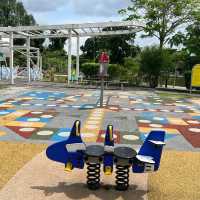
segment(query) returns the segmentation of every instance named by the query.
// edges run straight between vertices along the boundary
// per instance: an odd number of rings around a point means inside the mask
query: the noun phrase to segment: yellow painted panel
[[[169,117],[167,118],[170,123],[170,124],[177,125],[188,125],[186,122],[181,119],[177,118]]]
[[[37,122],[22,122],[14,121],[10,121],[4,124],[7,126],[11,126],[24,127],[28,127],[41,128],[45,126],[46,124],[45,123]]]
[[[143,127],[139,127],[139,131],[142,133],[149,133],[150,131],[157,130],[161,130],[166,131],[167,134],[180,134],[180,133],[177,129],[165,128],[155,128]]]
[[[3,108],[13,108],[14,106],[15,105],[5,104],[0,104],[0,107]]]
[[[192,72],[192,86],[196,87],[200,87],[200,64],[198,64],[194,66]]]
[[[9,121],[8,120],[4,120],[0,118],[0,126],[6,126],[6,125]]]
[[[13,121],[17,118],[22,116],[25,115],[31,111],[23,110],[19,110],[17,111],[16,111],[7,115],[2,117],[1,119],[4,120]]]
[[[83,141],[86,142],[96,142],[96,141],[98,137],[99,131],[101,127],[102,122],[104,117],[105,110],[103,109],[94,109],[93,111],[92,109],[87,119],[86,120],[86,121],[81,132],[86,134],[88,133],[89,134],[94,134],[94,137],[84,137],[83,135]],[[96,123],[93,124],[88,122],[92,122],[91,121]]]
[[[2,131],[0,131],[0,136],[2,136],[6,135],[6,132]]]
[[[188,113],[189,115],[194,116],[199,116],[200,114],[200,112],[196,112],[194,113]]]

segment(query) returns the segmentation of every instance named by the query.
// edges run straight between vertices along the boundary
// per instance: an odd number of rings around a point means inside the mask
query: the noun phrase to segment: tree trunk
[[[165,84],[165,88],[169,87],[168,86],[168,79],[166,77]]]
[[[164,39],[161,38],[160,41],[160,50],[162,51],[164,44]]]

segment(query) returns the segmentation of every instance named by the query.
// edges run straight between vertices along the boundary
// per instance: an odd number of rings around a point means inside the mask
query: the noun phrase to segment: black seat
[[[117,147],[115,148],[114,149],[114,153],[115,157],[123,159],[131,159],[135,157],[136,157],[137,153],[135,150],[129,147]]]

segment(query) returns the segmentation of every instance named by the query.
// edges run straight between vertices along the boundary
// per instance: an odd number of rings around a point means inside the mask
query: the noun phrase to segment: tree
[[[168,83],[170,76],[171,73],[174,72],[175,66],[175,61],[173,55],[173,51],[172,53],[170,49],[163,49],[161,53],[162,65],[162,77],[164,78],[165,82],[165,88],[169,87],[168,86]]]
[[[123,9],[118,12],[123,15],[127,15],[126,20],[141,20],[146,24],[144,28],[144,33],[143,37],[154,37],[158,38],[160,44],[159,45],[160,49],[163,49],[164,45],[167,44],[172,36],[180,26],[192,21],[196,15],[200,12],[200,7],[199,0],[131,0],[132,3],[133,4],[126,9]]]
[[[127,69],[127,80],[130,80],[132,84],[139,85],[139,80],[140,82],[139,77],[140,65],[140,57],[138,56],[134,58],[130,57],[124,58],[124,68]]]
[[[96,48],[97,50],[96,38],[88,38],[83,46],[80,47],[80,48],[83,52],[84,56],[86,59],[95,60],[96,58]]]
[[[64,48],[65,42],[67,38],[53,38],[51,39],[50,40],[51,45],[50,43],[49,48],[49,49],[53,51],[59,50],[63,50]]]
[[[121,35],[105,36],[101,36],[90,38],[87,39],[84,46],[80,47],[83,52],[86,58],[95,60],[98,56],[101,51],[105,50],[109,52],[111,63],[117,63],[122,64],[124,60],[124,57],[133,56],[135,56],[140,50],[140,48],[133,45],[135,34],[130,34],[126,35]],[[116,30],[127,29],[126,27],[110,27],[103,30],[107,31]]]
[[[158,79],[162,68],[162,57],[160,49],[156,47],[146,47],[141,53],[141,67],[140,69],[142,73],[145,77],[149,83],[150,87],[153,88],[157,87],[158,83]]]
[[[183,50],[187,51],[189,55],[193,54],[197,56],[198,58],[200,55],[200,20],[195,22],[194,23],[189,25],[186,29],[186,32],[182,33],[183,32],[179,32],[172,38],[171,43],[172,47],[174,44],[175,46],[182,45],[183,45]]]
[[[36,23],[36,22],[33,16],[29,14],[28,14],[23,5],[22,2],[18,2],[15,0],[1,0],[0,7],[0,26],[10,26],[31,25],[35,25]]]
[[[24,7],[22,2],[19,2],[15,0],[1,0],[0,7],[0,26],[6,26],[4,27],[11,26],[26,26],[35,25],[36,23],[36,22],[33,16],[27,13],[27,12]],[[42,43],[43,45],[44,39],[39,39],[37,40],[32,40],[31,43],[32,46],[37,47],[41,49],[43,48]],[[14,42],[15,45],[24,45],[25,41],[25,39],[15,39]]]

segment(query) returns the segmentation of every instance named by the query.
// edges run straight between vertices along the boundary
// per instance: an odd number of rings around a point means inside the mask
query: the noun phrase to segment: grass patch
[[[157,173],[153,173],[149,175],[148,183],[148,187],[149,191],[148,196],[149,200],[200,200],[200,152],[184,152],[170,151],[166,151],[163,156],[160,169]]]
[[[0,142],[0,189],[8,182],[10,178],[12,178],[20,168],[21,168],[29,161],[35,156],[39,153],[43,151],[47,146],[48,145],[38,144],[28,144],[20,143],[4,142]]]

